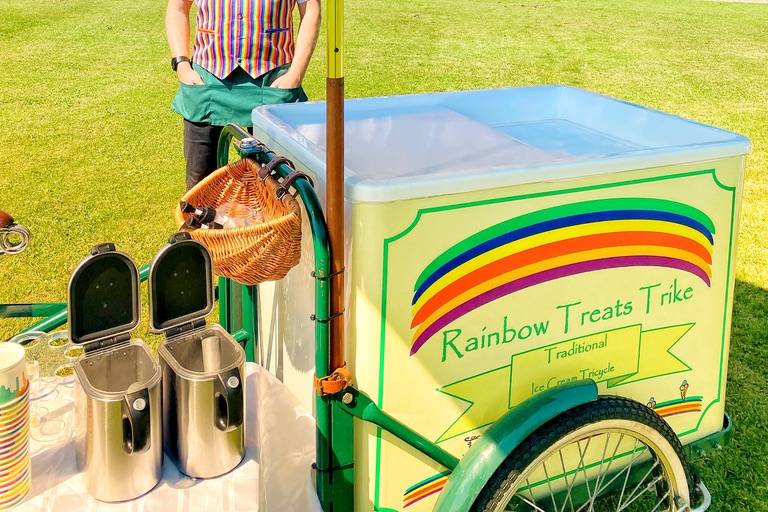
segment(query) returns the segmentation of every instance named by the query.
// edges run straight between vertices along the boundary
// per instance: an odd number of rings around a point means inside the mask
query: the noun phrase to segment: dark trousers
[[[186,186],[188,190],[217,169],[217,152],[219,136],[223,130],[223,126],[215,126],[205,123],[192,122],[184,119],[184,152],[186,163]],[[247,127],[247,131],[252,134],[254,129]]]
[[[223,127],[189,121],[184,118],[184,154],[186,161],[186,185],[187,191],[217,168],[217,150],[218,140]]]

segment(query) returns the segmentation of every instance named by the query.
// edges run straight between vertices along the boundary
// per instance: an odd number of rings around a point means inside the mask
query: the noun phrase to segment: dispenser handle
[[[148,389],[141,390],[124,396],[122,403],[123,433],[123,448],[126,453],[130,454],[143,452],[149,447],[151,442],[150,425],[151,415]]]
[[[243,422],[244,405],[242,376],[239,368],[235,368],[230,371],[218,374],[214,384],[214,408],[215,412],[214,419],[216,427],[220,430],[227,431],[241,426]]]

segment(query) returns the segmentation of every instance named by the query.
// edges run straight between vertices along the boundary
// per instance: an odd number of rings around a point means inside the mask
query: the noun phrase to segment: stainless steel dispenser
[[[151,326],[154,331],[165,333],[166,341],[158,348],[163,377],[164,427],[166,452],[182,472],[192,477],[203,478],[215,477],[230,471],[239,464],[245,452],[244,411],[245,402],[243,381],[245,357],[242,347],[219,325],[205,326],[205,317],[213,308],[213,278],[211,257],[205,247],[183,232],[175,234],[153,259],[149,277]]]
[[[93,248],[90,255],[73,272],[68,286],[69,333],[72,341],[83,346],[85,355],[74,364],[75,375],[77,460],[89,493],[98,500],[111,502],[133,499],[151,490],[161,478],[163,462],[160,369],[142,340],[131,339],[130,332],[139,324],[139,276],[136,266],[128,256],[115,250],[114,244],[103,244]]]

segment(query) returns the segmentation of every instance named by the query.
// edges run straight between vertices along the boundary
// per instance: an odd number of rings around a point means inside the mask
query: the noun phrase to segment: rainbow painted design
[[[698,412],[702,412],[702,403],[703,397],[699,396],[695,396],[684,399],[678,399],[656,404],[653,408],[660,416],[667,417],[685,413]]]
[[[444,489],[451,471],[446,471],[432,476],[413,485],[404,492],[403,503],[403,508],[407,508],[421,500],[438,493]]]
[[[584,273],[608,269],[645,266],[662,267],[680,270],[697,276],[709,287],[712,274],[711,268],[715,229],[712,221],[704,212],[685,204],[668,200],[648,198],[616,198],[585,201],[539,210],[501,222],[470,236],[446,250],[426,267],[415,283],[412,304],[412,347],[410,352],[413,356],[435,334],[455,320],[484,305],[518,291],[553,280]]]
[[[22,376],[21,382],[18,377],[16,377],[14,387],[9,389],[9,388],[0,384],[0,418],[17,405],[21,398],[28,394],[30,383],[26,376]]]

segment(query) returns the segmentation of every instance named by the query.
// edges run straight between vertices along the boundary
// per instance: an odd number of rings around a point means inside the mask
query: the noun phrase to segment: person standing
[[[184,152],[186,163],[186,188],[190,188],[216,169],[218,139],[223,127],[230,122],[251,128],[251,111],[258,105],[306,101],[307,97],[301,85],[318,37],[320,22],[320,0],[169,0],[166,13],[166,31],[172,57],[171,66],[181,83],[171,108],[183,117]],[[191,55],[189,49],[189,14],[193,1],[196,7],[194,45]],[[297,6],[301,20],[297,34],[294,38],[293,11]]]

